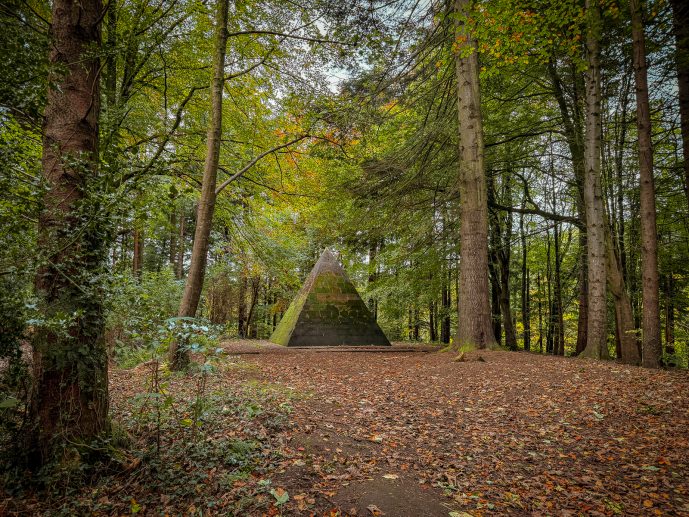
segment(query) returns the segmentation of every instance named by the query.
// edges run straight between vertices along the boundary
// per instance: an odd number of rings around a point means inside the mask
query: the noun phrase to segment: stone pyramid
[[[390,346],[389,342],[356,290],[333,252],[325,250],[309,275],[303,286],[285,313],[269,340],[284,346],[355,346],[378,345]]]

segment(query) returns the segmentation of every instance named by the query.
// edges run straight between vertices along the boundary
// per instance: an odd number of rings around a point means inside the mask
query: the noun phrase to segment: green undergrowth
[[[125,393],[112,397],[113,434],[98,445],[100,456],[89,457],[77,448],[38,474],[7,469],[0,478],[0,507],[9,512],[29,511],[31,515],[68,515],[183,514],[188,515],[262,513],[268,511],[274,500],[269,493],[270,475],[282,459],[282,432],[289,428],[294,402],[308,396],[284,386],[245,378],[244,373],[253,371],[253,367],[237,358],[224,356],[218,359],[211,369],[206,362],[197,363],[185,374],[170,372],[164,363],[149,362],[127,371],[113,371],[113,382]]]

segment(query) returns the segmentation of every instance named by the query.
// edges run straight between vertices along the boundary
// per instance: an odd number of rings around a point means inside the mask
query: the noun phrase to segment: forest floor
[[[34,494],[18,493],[0,498],[0,514],[81,513],[107,514],[286,515],[428,516],[535,515],[689,515],[689,371],[656,371],[610,363],[510,352],[474,352],[458,363],[450,353],[424,353],[401,347],[389,353],[296,351],[286,353],[263,342],[226,342],[216,373],[205,377],[172,376],[153,391],[156,374],[148,364],[131,370],[113,369],[111,377],[113,415],[132,438],[131,451],[111,474],[101,474],[88,489],[64,494],[47,502]],[[152,391],[175,393],[187,402],[157,406],[141,394]]]

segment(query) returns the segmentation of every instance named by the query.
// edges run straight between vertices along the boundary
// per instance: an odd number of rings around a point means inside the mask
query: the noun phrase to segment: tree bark
[[[414,308],[413,318],[414,322],[413,331],[413,337],[414,341],[419,341],[420,337],[420,316],[418,307]]]
[[[177,238],[179,230],[178,231],[177,208],[173,205],[172,209],[169,216],[170,232],[170,237],[168,261],[171,267],[174,269],[177,260],[178,248]]]
[[[442,314],[443,314],[441,326],[441,339],[442,343],[450,343],[451,325],[451,320],[450,315],[452,302],[451,297],[452,274],[450,268],[447,268],[447,272],[444,275],[445,281],[444,279],[442,290]]]
[[[247,318],[246,296],[248,285],[248,279],[243,269],[240,274],[238,296],[238,335],[241,339],[247,337],[247,324],[248,316]]]
[[[577,326],[578,324],[576,347],[575,352],[577,356],[585,349],[587,341],[588,321],[588,315],[589,311],[588,304],[588,266],[586,257],[588,244],[585,232],[579,231],[579,240],[580,258],[583,258],[579,265],[579,290],[578,309],[579,309]]]
[[[554,326],[553,333],[553,337],[554,341],[553,354],[564,356],[564,324],[563,315],[562,292],[561,267],[560,236],[559,223],[556,222],[554,226],[554,248],[555,256],[554,287],[553,306],[554,304],[553,319]]]
[[[681,126],[684,180],[684,186],[688,206],[689,204],[689,4],[684,0],[671,0],[673,15],[673,29],[676,45],[676,52],[675,57],[677,72],[679,105]]]
[[[502,330],[501,287],[499,250],[501,245],[500,226],[498,218],[497,210],[489,209],[489,259],[488,266],[490,285],[491,324],[496,341],[498,345],[502,345]],[[487,183],[488,188],[487,195],[489,207],[495,202],[495,189],[493,176],[489,175]]]
[[[572,86],[574,94],[574,100],[570,110],[562,86],[562,82],[556,68],[555,64],[552,60],[548,66],[554,93],[562,118],[566,137],[571,156],[577,189],[577,216],[584,224],[584,229],[579,229],[579,251],[580,255],[579,288],[578,304],[579,308],[576,351],[577,356],[586,348],[588,325],[588,272],[587,239],[585,227],[586,218],[584,196],[584,184],[585,156],[583,132],[581,122],[580,97],[579,92],[580,88],[577,75],[573,74]]]
[[[144,247],[143,242],[143,233],[137,221],[134,231],[133,229],[133,253],[132,270],[136,278],[140,280],[142,275],[143,267],[143,251]]]
[[[245,333],[247,337],[256,338],[257,336],[257,329],[254,316],[255,310],[258,300],[260,290],[261,280],[260,276],[257,275],[251,278],[251,299],[245,325],[246,331]]]
[[[538,304],[537,302],[538,310],[538,327],[539,335],[538,342],[539,352],[543,354],[543,317],[542,302],[541,281],[540,270],[537,274],[538,298]]]
[[[34,282],[41,307],[47,319],[63,314],[71,316],[68,324],[59,331],[40,326],[32,337],[34,381],[29,410],[35,426],[29,436],[32,463],[43,465],[60,452],[60,447],[87,445],[98,435],[108,430],[108,367],[104,333],[102,294],[92,280],[97,277],[107,256],[106,220],[93,220],[84,228],[83,208],[89,208],[89,191],[98,187],[98,128],[100,105],[98,49],[101,43],[101,18],[104,10],[100,0],[53,0],[50,63],[65,71],[50,78],[54,85],[48,92],[43,129],[43,176],[49,188],[45,191],[38,229],[38,242],[47,259],[38,269]]]
[[[500,268],[500,307],[505,333],[505,346],[510,350],[517,350],[517,343],[515,327],[511,309],[510,290],[510,272],[511,250],[511,240],[512,236],[511,227],[511,216],[508,215],[503,233],[502,245],[498,253]]]
[[[584,172],[586,168],[582,134],[578,114],[577,87],[578,82],[574,81],[575,98],[571,110],[567,105],[560,78],[552,61],[549,69],[556,99],[559,106],[571,155],[580,200],[577,205],[579,218],[586,220],[586,206],[584,200]],[[607,257],[606,261],[607,271],[607,283],[613,294],[616,317],[616,336],[622,340],[620,348],[628,350],[627,355],[633,354],[636,346],[636,325],[633,317],[629,319],[628,314],[633,314],[632,302],[625,290],[625,282],[622,265],[614,257],[614,246],[606,241]],[[588,296],[588,241],[586,230],[579,233],[579,248],[581,252],[579,278],[579,309],[576,351],[578,356],[586,349],[589,311]],[[604,221],[606,234],[613,231],[608,222]],[[635,277],[629,278],[633,282]]]
[[[491,324],[488,279],[488,223],[486,181],[484,165],[484,148],[480,98],[478,57],[475,43],[465,24],[460,21],[456,27],[456,33],[459,53],[456,58],[456,74],[458,93],[458,112],[460,139],[459,169],[460,225],[461,255],[459,281],[458,344],[490,349],[497,345]],[[469,16],[471,0],[456,0],[455,7],[460,17]]]
[[[429,338],[431,342],[435,342],[438,340],[437,315],[437,303],[435,300],[429,303]]]
[[[633,62],[635,75],[640,174],[640,205],[642,276],[642,363],[645,367],[656,368],[660,366],[662,352],[661,339],[657,245],[655,189],[653,170],[653,155],[651,133],[651,122],[648,92],[648,83],[644,32],[641,8],[639,0],[629,0],[632,20],[632,34]]]
[[[586,115],[584,197],[588,246],[588,273],[589,305],[587,339],[587,345],[579,357],[605,358],[609,355],[607,345],[606,269],[605,218],[602,195],[600,162],[601,158],[601,123],[600,119],[601,97],[601,82],[599,56],[600,12],[595,0],[586,0],[586,7],[589,17],[586,39],[586,51],[588,66],[586,77]]]
[[[175,275],[178,280],[181,280],[184,276],[184,263],[185,249],[186,227],[186,220],[184,208],[180,208],[179,233],[179,240],[177,246],[177,256],[175,268]]]
[[[371,239],[369,243],[369,269],[368,282],[369,290],[374,285],[377,278],[377,268],[376,259],[378,244],[377,239]],[[369,307],[376,322],[378,318],[378,304],[376,299],[372,297],[369,297]]]
[[[211,83],[211,116],[207,136],[207,147],[202,184],[202,189],[197,211],[197,218],[190,266],[178,314],[182,317],[194,317],[198,308],[205,274],[211,229],[216,199],[215,191],[217,179],[222,131],[222,98],[225,79],[225,58],[228,34],[227,28],[229,0],[218,0],[215,18],[215,35],[216,41],[214,53],[213,76]],[[176,370],[185,369],[189,361],[188,351],[179,346],[178,342],[170,347],[170,358],[171,368]]]
[[[670,273],[666,276],[665,287],[665,366],[677,366],[675,355],[675,318],[674,295],[674,283],[673,274]]]
[[[553,318],[555,310],[552,293],[552,275],[551,246],[550,233],[549,229],[546,229],[546,281],[548,316],[548,325],[546,331],[546,353],[553,353],[554,349],[554,327]]]
[[[522,252],[521,285],[521,312],[523,328],[523,347],[525,351],[529,351],[531,347],[530,311],[529,270],[527,264],[527,241],[524,226],[524,214],[520,214],[519,223]]]

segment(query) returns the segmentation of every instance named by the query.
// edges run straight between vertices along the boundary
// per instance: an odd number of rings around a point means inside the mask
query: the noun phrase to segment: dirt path
[[[521,353],[497,352],[481,354],[486,361],[452,362],[452,355],[439,353],[306,353],[300,354],[260,354],[243,356],[244,360],[257,364],[260,378],[311,395],[295,403],[294,426],[285,439],[290,453],[272,482],[288,491],[291,500],[282,508],[285,514],[351,515],[423,516],[474,515],[689,515],[689,373],[653,371],[633,367]]]

